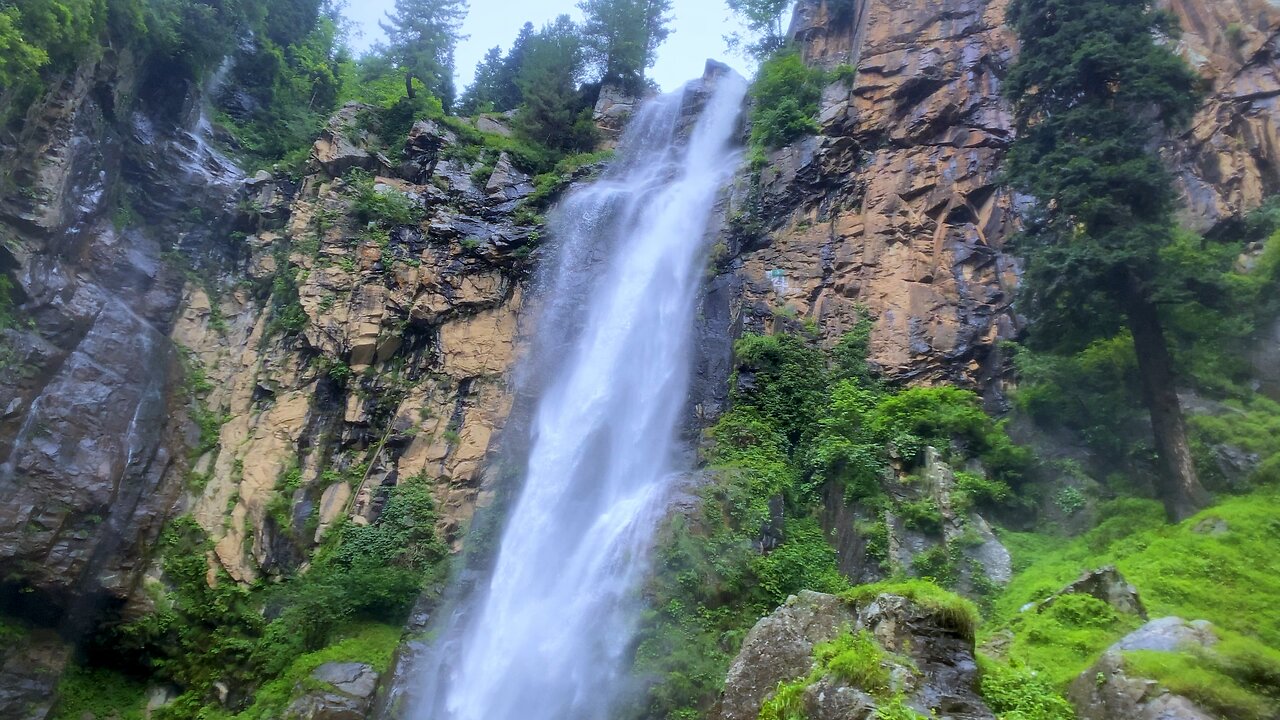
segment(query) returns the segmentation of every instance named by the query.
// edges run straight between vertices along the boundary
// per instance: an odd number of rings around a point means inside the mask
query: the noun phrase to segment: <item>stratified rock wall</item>
[[[1182,30],[1178,50],[1209,84],[1208,95],[1189,132],[1179,139],[1174,154],[1188,207],[1187,220],[1201,230],[1257,207],[1266,196],[1280,191],[1280,71],[1280,6],[1267,0],[1166,0],[1163,4],[1178,17]]]
[[[808,63],[827,69],[853,65],[852,80],[836,80],[825,90],[820,113],[821,134],[771,154],[758,194],[737,191],[736,212],[752,215],[769,231],[764,238],[739,240],[737,260],[727,266],[736,279],[716,285],[722,310],[707,312],[714,322],[760,331],[791,319],[815,319],[826,342],[833,343],[865,313],[875,320],[870,360],[892,377],[920,382],[953,381],[985,387],[1000,373],[998,341],[1016,334],[1019,321],[1010,306],[1018,284],[1018,261],[1004,250],[1017,225],[1015,196],[1001,184],[1001,164],[1012,137],[1010,109],[1001,95],[1001,79],[1016,53],[1016,37],[1004,24],[1006,0],[861,0],[852,3],[800,0],[790,30]],[[1280,8],[1261,0],[1169,0],[1185,30],[1178,48],[1209,82],[1209,98],[1188,132],[1171,142],[1168,152],[1183,186],[1189,223],[1203,230],[1255,207],[1278,186],[1276,33],[1280,28]]]
[[[196,484],[190,511],[214,540],[216,561],[236,580],[246,582],[295,568],[328,528],[350,516],[362,524],[376,518],[388,488],[419,474],[434,484],[442,537],[458,545],[482,496],[484,459],[512,406],[507,374],[515,356],[526,257],[535,238],[532,228],[511,221],[515,202],[533,189],[504,157],[485,184],[472,178],[473,167],[437,155],[457,140],[434,123],[420,122],[407,140],[403,164],[393,170],[385,157],[367,151],[352,122],[359,107],[347,107],[315,145],[313,169],[292,192],[289,182],[263,177],[251,182],[250,201],[258,218],[255,231],[246,236],[248,278],[259,285],[293,275],[305,326],[295,335],[273,326],[275,298],[263,304],[242,286],[214,299],[197,283],[189,284],[173,337],[213,386],[202,402],[222,421],[215,444],[195,462]],[[374,192],[399,197],[423,210],[422,221],[374,233],[356,217],[351,167],[371,170]]]

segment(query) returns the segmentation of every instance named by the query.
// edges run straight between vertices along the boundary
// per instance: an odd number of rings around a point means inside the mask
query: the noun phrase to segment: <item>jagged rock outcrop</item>
[[[1217,716],[1205,710],[1186,698],[1171,692],[1154,680],[1132,676],[1126,670],[1123,653],[1134,651],[1174,652],[1213,647],[1218,640],[1210,625],[1204,621],[1188,622],[1175,616],[1153,620],[1118,641],[1092,666],[1082,673],[1069,687],[1068,696],[1082,720],[1215,720]]]
[[[1162,3],[1177,17],[1183,32],[1177,43],[1180,52],[1210,85],[1208,96],[1192,122],[1190,131],[1178,139],[1173,151],[1188,208],[1186,218],[1201,230],[1257,207],[1267,195],[1280,191],[1280,171],[1275,163],[1280,159],[1280,39],[1280,7],[1266,0],[1166,0]]]
[[[928,716],[970,720],[994,720],[994,716],[976,692],[977,672],[971,628],[958,627],[955,619],[896,595],[884,594],[855,605],[830,595],[806,591],[788,599],[787,603],[752,627],[730,669],[720,701],[711,716],[720,720],[756,720],[765,701],[784,683],[806,677],[815,668],[814,647],[849,631],[868,631],[887,654],[893,692],[903,694],[906,704]],[[834,720],[859,720],[877,717],[876,708],[884,701],[883,697],[829,674],[810,684],[802,696],[806,716]]]
[[[1012,559],[1010,553],[995,535],[989,522],[973,509],[963,493],[957,491],[955,472],[936,448],[926,447],[923,471],[918,478],[904,471],[885,474],[884,488],[897,508],[906,502],[925,509],[936,517],[909,517],[891,508],[877,512],[869,511],[858,503],[848,503],[841,487],[828,488],[821,521],[836,549],[839,567],[843,574],[856,582],[877,582],[891,575],[928,576],[949,580],[960,592],[970,596],[1006,585],[1012,577]]]
[[[1022,608],[1023,612],[1031,611],[1040,612],[1048,609],[1064,596],[1076,594],[1087,595],[1106,603],[1118,612],[1134,616],[1146,620],[1147,612],[1135,586],[1128,582],[1114,565],[1109,565],[1097,569],[1084,571],[1079,578],[1045,599]]]
[[[384,161],[371,179],[373,193],[419,209],[423,219],[375,233],[355,218],[353,176],[334,174],[338,157],[377,157],[364,146],[367,135],[340,119],[351,113],[344,108],[313,149],[317,172],[304,178],[293,193],[280,181],[257,188],[258,228],[245,239],[248,273],[259,282],[277,282],[276,295],[265,305],[246,289],[234,289],[215,299],[198,283],[187,286],[185,308],[172,334],[211,385],[201,402],[222,422],[208,451],[194,463],[200,487],[192,499],[192,513],[214,540],[216,560],[235,580],[247,582],[297,566],[326,529],[350,514],[362,523],[375,519],[387,488],[419,474],[434,481],[442,536],[457,544],[484,492],[484,457],[512,405],[504,376],[515,356],[525,259],[535,240],[534,229],[514,223],[510,211],[532,188],[508,160],[500,161],[485,183],[472,180],[473,167],[441,156],[457,139],[431,121],[419,122],[407,140],[399,172],[391,176]],[[296,287],[296,313],[302,327],[293,334],[273,322],[281,309],[279,278]]]
[[[807,62],[828,69],[847,64],[856,69],[851,79],[832,82],[821,101],[820,134],[771,154],[758,191],[735,193],[740,234],[729,233],[732,278],[714,282],[709,319],[761,331],[790,318],[815,318],[827,343],[834,342],[865,314],[875,319],[870,359],[890,376],[920,382],[952,381],[987,386],[1000,374],[999,339],[1013,337],[1020,324],[1010,305],[1018,283],[1018,261],[1003,250],[1017,226],[1014,197],[1000,180],[1001,162],[1012,136],[1010,111],[1001,94],[1001,78],[1016,53],[1016,37],[1004,24],[1006,0],[907,0],[903,2],[800,0],[790,30]],[[1169,145],[1188,207],[1188,221],[1204,230],[1256,207],[1280,182],[1275,103],[1280,91],[1275,38],[1280,26],[1280,9],[1262,0],[1171,0],[1166,4],[1183,22],[1179,49],[1210,83],[1210,96],[1188,132]],[[700,400],[713,408],[718,397]]]

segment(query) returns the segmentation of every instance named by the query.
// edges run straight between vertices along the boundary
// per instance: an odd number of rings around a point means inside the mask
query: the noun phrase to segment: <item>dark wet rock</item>
[[[46,720],[56,699],[56,690],[60,676],[70,657],[71,648],[52,631],[36,631],[19,638],[9,638],[0,649],[0,716],[9,720]]]
[[[521,200],[534,192],[534,187],[529,176],[515,169],[508,154],[504,152],[499,157],[498,161],[485,186],[485,190],[491,202],[502,203]]]
[[[194,265],[214,274],[235,261],[236,247],[225,240],[244,184],[242,174],[207,142],[208,126],[182,88],[165,88],[164,99],[182,108],[152,105],[153,89],[139,88],[124,55],[110,53],[80,69],[75,81],[60,85],[28,119],[21,142],[0,157],[0,170],[31,183],[23,202],[0,207],[0,228],[11,241],[0,253],[0,267],[10,275],[20,315],[31,322],[5,332],[0,392],[0,563],[6,567],[4,582],[31,592],[43,602],[25,609],[52,626],[68,615],[75,625],[92,623],[99,613],[123,603],[138,582],[155,539],[180,493],[180,474],[169,472],[186,450],[177,356],[168,335],[182,298],[183,273],[164,257],[176,248]]]

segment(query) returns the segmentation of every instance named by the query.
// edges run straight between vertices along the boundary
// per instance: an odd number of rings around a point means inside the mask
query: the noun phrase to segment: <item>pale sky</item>
[[[686,81],[701,75],[706,59],[714,58],[733,66],[745,75],[752,70],[749,63],[740,56],[728,53],[723,36],[740,29],[722,0],[672,0],[672,34],[659,49],[657,63],[647,74],[665,90],[674,90]],[[565,12],[579,22],[582,14],[576,7],[576,0],[470,0],[470,10],[462,31],[469,38],[460,43],[456,57],[459,92],[471,82],[475,67],[488,48],[498,45],[507,51],[523,23],[529,20],[538,28]],[[362,51],[374,42],[386,39],[377,23],[393,5],[393,0],[350,0],[346,12],[362,33],[350,39],[356,51]]]

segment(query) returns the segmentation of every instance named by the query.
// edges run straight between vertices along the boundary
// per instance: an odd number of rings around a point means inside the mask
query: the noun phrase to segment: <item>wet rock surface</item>
[[[110,53],[85,66],[33,110],[18,142],[0,154],[0,166],[28,189],[6,195],[0,209],[0,228],[8,239],[0,253],[0,266],[9,271],[19,322],[3,331],[0,368],[0,560],[8,569],[2,584],[17,584],[41,597],[41,622],[57,623],[61,615],[93,614],[102,602],[117,602],[129,593],[146,564],[147,551],[180,492],[169,473],[184,444],[177,356],[167,337],[182,298],[183,274],[163,257],[178,248],[200,248],[199,259],[213,267],[231,251],[221,240],[234,214],[241,178],[239,171],[206,143],[187,88],[165,88],[163,102],[154,101],[155,88],[138,87],[129,58]],[[99,88],[111,88],[110,102]]]

